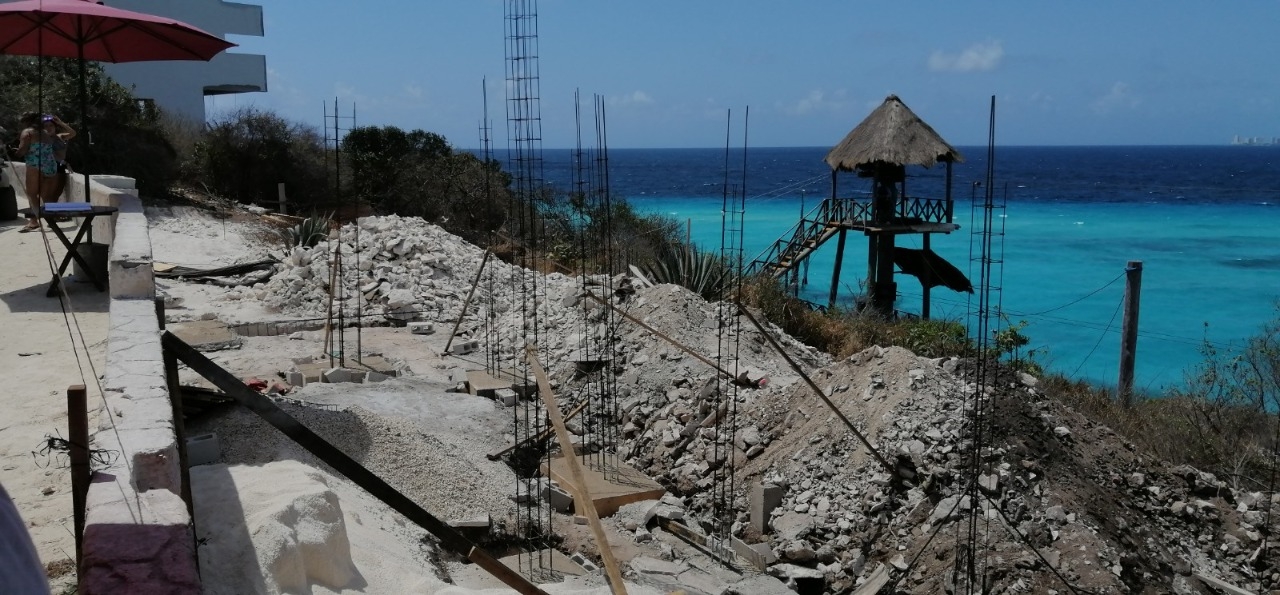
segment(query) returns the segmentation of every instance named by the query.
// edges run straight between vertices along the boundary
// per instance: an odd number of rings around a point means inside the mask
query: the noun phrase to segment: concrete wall
[[[117,215],[95,219],[94,242],[109,243],[110,316],[103,387],[107,409],[98,415],[99,425],[91,447],[121,452],[109,468],[96,470],[89,488],[80,572],[80,594],[153,593],[201,593],[192,521],[181,495],[181,474],[171,401],[165,380],[159,327],[154,304],[155,288],[147,220],[131,179],[112,176],[93,176],[87,198],[94,204],[119,207]],[[86,194],[81,175],[73,177],[67,194],[82,201]]]

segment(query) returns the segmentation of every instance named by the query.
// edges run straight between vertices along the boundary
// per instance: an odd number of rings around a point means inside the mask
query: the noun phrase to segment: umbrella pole
[[[92,143],[92,138],[89,127],[89,115],[87,107],[86,72],[86,67],[84,55],[84,44],[82,40],[78,45],[79,91],[78,89],[81,115],[80,127],[86,138],[86,144],[85,156],[89,154]],[[84,202],[91,203],[90,188],[90,177],[84,163],[80,167],[84,169],[83,178]],[[78,28],[82,29],[82,20],[78,18]],[[82,30],[78,38],[83,39]]]

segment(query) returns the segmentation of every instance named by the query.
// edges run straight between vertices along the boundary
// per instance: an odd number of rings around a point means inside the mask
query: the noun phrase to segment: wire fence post
[[[1123,302],[1123,311],[1118,386],[1118,398],[1126,409],[1132,405],[1133,397],[1132,393],[1136,352],[1141,282],[1143,265],[1142,261],[1129,261],[1126,270],[1126,284]]]

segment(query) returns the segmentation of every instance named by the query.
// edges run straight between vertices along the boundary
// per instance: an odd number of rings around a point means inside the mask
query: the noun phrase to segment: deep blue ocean
[[[998,147],[995,152],[996,221],[992,299],[1013,323],[1024,321],[1037,360],[1052,371],[1114,387],[1117,373],[1126,261],[1143,261],[1136,384],[1152,391],[1178,386],[1201,360],[1205,343],[1229,354],[1280,314],[1280,147],[1216,146]],[[611,196],[625,199],[640,211],[674,217],[702,249],[720,250],[724,186],[745,188],[744,245],[748,262],[793,228],[802,213],[831,195],[831,174],[823,159],[829,147],[730,149],[722,149],[612,149],[607,153]],[[972,257],[978,254],[972,197],[983,203],[987,148],[959,147],[966,160],[953,168],[956,233],[932,235],[932,249],[978,281]],[[840,301],[850,303],[866,273],[866,241],[862,235],[850,234],[839,284]],[[811,258],[802,298],[826,304],[836,248],[830,241]],[[938,287],[932,291],[932,317],[965,320],[976,307],[974,297]],[[908,168],[907,196],[942,198],[945,168]],[[545,181],[566,190],[573,179],[573,151],[543,150]],[[913,277],[898,275],[898,309],[918,313],[921,299],[920,285]],[[841,173],[840,197],[868,193],[870,181]],[[903,235],[897,245],[919,249],[921,236]]]

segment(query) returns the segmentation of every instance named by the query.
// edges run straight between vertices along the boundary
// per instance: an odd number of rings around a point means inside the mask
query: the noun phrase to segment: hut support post
[[[839,232],[837,248],[833,270],[833,274],[830,288],[828,308],[834,308],[836,302],[843,257],[845,247],[847,230],[842,227]]]
[[[872,304],[876,311],[887,317],[892,315],[896,293],[896,285],[893,280],[893,271],[894,233],[880,233],[875,237],[876,251],[876,274],[875,279],[871,286],[872,292]]]
[[[920,280],[922,284],[922,301],[921,318],[924,320],[930,320],[931,304],[931,300],[930,296],[931,290],[932,267],[925,266]],[[931,234],[923,233],[923,248],[927,262],[927,256],[931,250],[930,242]]]

